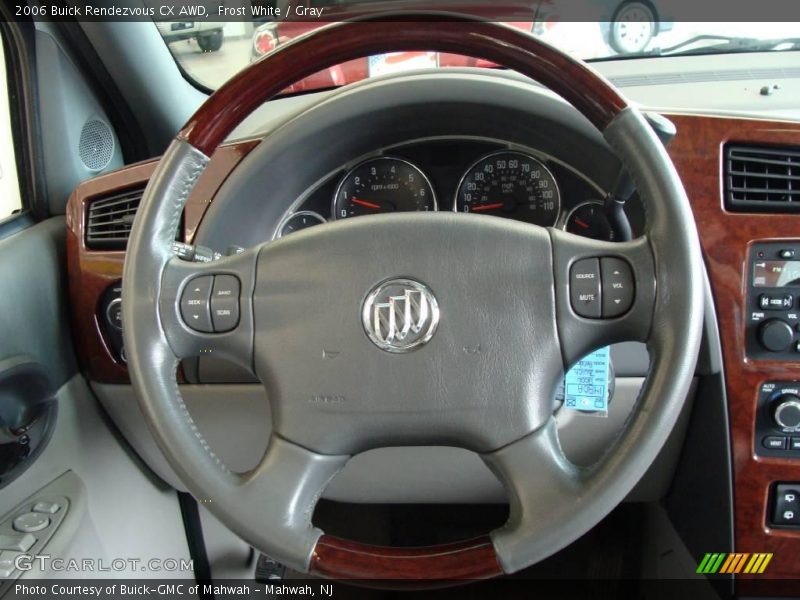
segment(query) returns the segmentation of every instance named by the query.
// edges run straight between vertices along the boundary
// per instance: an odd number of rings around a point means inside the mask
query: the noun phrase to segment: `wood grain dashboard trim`
[[[121,280],[125,251],[93,250],[86,247],[84,231],[89,203],[97,197],[145,186],[156,167],[158,159],[132,165],[81,183],[72,193],[67,206],[67,265],[73,330],[78,344],[78,355],[82,368],[92,380],[105,383],[128,383],[129,379],[126,366],[116,358],[107,344],[98,315],[99,298],[109,286]],[[219,188],[238,163],[259,143],[260,139],[249,139],[221,146],[214,154],[190,196],[185,207],[183,221],[183,240],[191,242],[204,215]]]
[[[746,278],[749,245],[756,240],[800,239],[800,215],[736,213],[725,211],[723,199],[723,149],[726,142],[800,145],[800,123],[737,118],[684,115],[667,115],[677,126],[678,134],[669,146],[669,152],[688,193],[697,225],[716,305],[724,363],[733,461],[735,547],[737,552],[772,552],[774,556],[766,572],[760,578],[795,578],[800,576],[800,531],[770,528],[767,524],[768,496],[771,483],[778,481],[800,481],[800,460],[756,457],[754,445],[757,394],[761,384],[770,379],[800,380],[800,363],[754,360],[748,359],[745,354]]]

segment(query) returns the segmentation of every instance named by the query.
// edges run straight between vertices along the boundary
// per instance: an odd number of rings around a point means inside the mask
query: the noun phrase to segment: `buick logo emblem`
[[[371,291],[364,302],[362,313],[362,322],[368,336],[373,343],[385,351],[395,353],[405,353],[420,347],[429,341],[435,332],[439,321],[439,310],[437,302],[430,289],[421,283],[410,279],[399,278],[385,281]]]

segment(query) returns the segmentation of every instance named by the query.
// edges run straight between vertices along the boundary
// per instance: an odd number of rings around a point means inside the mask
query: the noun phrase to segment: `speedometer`
[[[437,209],[436,200],[433,189],[428,179],[420,169],[408,161],[393,157],[372,158],[361,163],[348,172],[339,184],[333,202],[333,216],[337,219],[369,214],[410,211],[433,211]]]
[[[558,186],[551,172],[541,161],[527,154],[514,151],[502,151],[485,156],[472,165],[463,177],[459,185],[454,210],[466,213],[487,214],[514,219],[542,226],[551,226],[555,224],[559,215],[560,201]]]

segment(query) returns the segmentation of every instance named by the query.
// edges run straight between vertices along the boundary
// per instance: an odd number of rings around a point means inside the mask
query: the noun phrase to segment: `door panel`
[[[66,300],[65,219],[57,216],[0,240],[0,345],[0,360],[26,354],[31,360],[45,366],[52,385],[58,389],[77,369],[73,349]]]
[[[78,374],[68,316],[65,262],[65,219],[53,218],[0,240],[0,368],[9,376],[21,365],[32,373],[30,381],[48,380],[48,387],[21,392],[17,383],[6,387],[7,394],[0,393],[0,415],[22,410],[34,411],[45,395],[57,408],[50,438],[39,454],[27,460],[27,469],[0,490],[0,533],[15,534],[11,524],[14,518],[29,511],[38,499],[55,495],[65,499],[63,513],[44,529],[33,533],[37,542],[32,551],[57,557],[102,560],[108,565],[113,558],[160,559],[189,559],[189,555],[176,493],[151,475],[127,449],[95,399],[82,375]],[[192,572],[156,570],[145,574],[150,577],[190,577]],[[30,571],[27,576],[95,576],[91,573],[38,573]],[[119,576],[143,576],[140,570],[112,574]],[[29,402],[31,406],[21,408],[16,404]],[[4,375],[0,372],[0,392]]]

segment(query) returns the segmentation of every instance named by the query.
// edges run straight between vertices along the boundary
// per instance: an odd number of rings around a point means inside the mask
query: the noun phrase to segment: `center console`
[[[754,359],[800,361],[800,241],[787,242],[755,242],[750,247],[747,274],[746,356]]]

